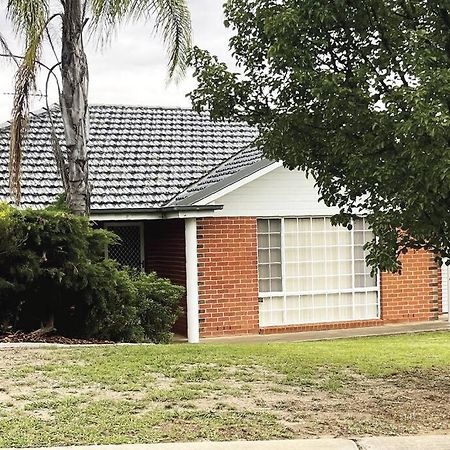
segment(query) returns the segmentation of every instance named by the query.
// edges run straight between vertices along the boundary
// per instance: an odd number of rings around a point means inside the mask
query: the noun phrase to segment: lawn
[[[450,433],[450,332],[288,344],[222,345],[111,346],[82,348],[0,349],[0,445],[13,447],[88,444],[144,443],[170,441],[260,439],[328,436],[355,436],[389,434]]]

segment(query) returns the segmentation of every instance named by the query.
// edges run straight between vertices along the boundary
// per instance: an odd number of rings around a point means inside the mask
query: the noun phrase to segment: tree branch
[[[56,76],[53,72],[54,68],[52,68],[38,60],[36,60],[35,63],[42,67],[53,74],[54,78],[55,77],[59,88],[59,81]],[[11,58],[18,60],[25,60],[25,57],[23,56],[12,54],[12,55],[0,53],[0,57]],[[60,62],[58,62],[57,65],[60,65]]]
[[[67,192],[68,186],[68,174],[67,167],[58,137],[56,132],[56,128],[48,101],[48,88],[51,75],[54,75],[53,71],[62,64],[58,62],[50,70],[47,76],[45,89],[46,95],[46,105],[47,111],[51,126],[52,132],[52,146],[57,166],[65,192]],[[55,79],[57,80],[58,97],[60,98],[61,92],[58,79],[55,75]]]

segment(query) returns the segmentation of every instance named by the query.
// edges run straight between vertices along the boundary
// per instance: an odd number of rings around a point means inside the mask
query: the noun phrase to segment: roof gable
[[[251,147],[247,147],[225,161],[185,190],[180,193],[169,205],[193,205],[206,198],[230,186],[272,164],[273,162],[263,158],[261,152]]]

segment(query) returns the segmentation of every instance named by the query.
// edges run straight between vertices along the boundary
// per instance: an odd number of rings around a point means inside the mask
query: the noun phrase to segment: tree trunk
[[[54,317],[53,313],[50,313],[48,318],[43,322],[41,323],[41,327],[38,329],[30,333],[32,336],[39,337],[47,335],[56,331],[55,327],[54,326]]]
[[[89,134],[88,91],[88,72],[87,59],[84,51],[83,36],[84,20],[80,0],[65,0],[62,31],[62,57],[61,61],[62,81],[62,90],[60,103],[64,126],[67,152],[68,172],[68,188],[66,193],[68,205],[72,212],[79,215],[85,215],[89,214],[90,193],[88,177],[88,149],[87,149]]]

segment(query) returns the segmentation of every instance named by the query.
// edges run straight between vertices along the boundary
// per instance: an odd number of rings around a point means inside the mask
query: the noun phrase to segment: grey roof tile
[[[245,169],[258,164],[258,169],[263,158],[261,152],[248,145],[213,169],[208,173],[186,189],[178,194],[172,201],[170,205],[184,205],[190,203],[190,199],[197,200],[202,196],[197,195],[202,192],[209,195],[216,185],[217,191],[224,186],[224,181],[229,179],[237,182],[237,178],[232,176]],[[264,160],[269,165],[271,161]]]
[[[213,122],[207,114],[198,114],[190,109],[95,105],[90,107],[91,127],[90,148],[90,177],[92,185],[92,209],[154,208],[163,206],[184,191],[184,197],[214,183],[261,158],[260,153],[247,147],[255,136],[255,130],[245,124],[232,122]],[[22,206],[27,207],[42,207],[48,205],[63,190],[57,173],[50,143],[50,123],[47,110],[32,115],[25,143],[22,173]],[[0,200],[9,200],[7,167],[8,166],[9,127],[0,127]],[[63,139],[63,129],[56,106],[52,112],[56,119],[58,135]]]

